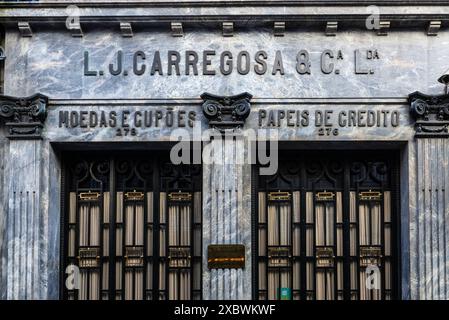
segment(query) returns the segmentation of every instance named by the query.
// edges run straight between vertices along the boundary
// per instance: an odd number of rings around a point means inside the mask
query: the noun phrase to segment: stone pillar
[[[416,120],[415,128],[416,132],[415,136],[416,162],[416,208],[411,208],[410,212],[412,224],[410,229],[411,255],[411,299],[449,299],[449,95],[429,96],[416,92],[409,96],[409,101],[411,105],[411,111]]]
[[[203,105],[203,113],[209,121],[210,126],[214,131],[214,136],[208,145],[204,145],[204,152],[211,155],[211,163],[203,163],[203,298],[215,300],[251,299],[251,281],[252,275],[251,266],[251,166],[247,161],[248,155],[247,145],[240,130],[250,112],[249,102],[252,96],[245,93],[236,96],[228,97],[219,97],[204,93],[201,97],[206,101]],[[229,269],[208,269],[207,257],[208,253],[208,247],[212,244],[241,244],[245,246],[245,268]]]
[[[47,270],[43,266],[47,258],[47,243],[44,238],[47,233],[48,224],[45,218],[47,214],[43,207],[43,203],[46,193],[41,191],[42,173],[43,168],[42,161],[43,143],[41,139],[42,130],[46,115],[47,97],[38,94],[28,98],[16,98],[4,96],[0,97],[0,117],[5,123],[7,140],[4,146],[4,168],[3,215],[4,232],[1,236],[3,240],[2,265],[3,292],[2,297],[6,299],[47,299]]]
[[[5,183],[4,176],[4,162],[6,150],[6,142],[5,131],[3,127],[0,127],[0,299],[2,300],[6,299],[6,280],[6,275],[3,271],[6,265],[6,259],[2,258],[5,251],[4,241],[5,225],[6,216],[5,213],[6,208],[5,207],[4,187]]]

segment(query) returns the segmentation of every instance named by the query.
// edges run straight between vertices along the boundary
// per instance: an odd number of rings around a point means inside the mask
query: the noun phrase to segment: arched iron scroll
[[[419,92],[415,92],[410,94],[408,99],[410,104],[410,110],[411,114],[416,121],[415,125],[416,137],[449,137],[449,94],[439,95],[434,96],[428,95]]]
[[[204,101],[202,107],[203,113],[208,120],[211,128],[216,128],[222,132],[226,129],[242,128],[246,119],[250,113],[250,102],[252,95],[246,92],[240,94],[232,96],[219,96],[208,93],[204,93],[200,96]]]

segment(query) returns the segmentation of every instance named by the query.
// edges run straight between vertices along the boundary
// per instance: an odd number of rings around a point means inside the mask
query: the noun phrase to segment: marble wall
[[[244,30],[231,37],[221,37],[219,31],[203,30],[199,27],[185,33],[184,37],[172,37],[169,32],[162,32],[158,29],[137,32],[130,38],[122,37],[120,33],[105,29],[88,30],[82,38],[72,37],[69,32],[39,30],[29,38],[20,37],[19,32],[7,32],[6,37],[5,93],[14,96],[26,96],[39,92],[55,99],[156,99],[197,98],[204,91],[216,94],[231,95],[246,91],[252,93],[255,98],[277,98],[281,100],[286,98],[405,97],[412,92],[441,93],[443,88],[436,80],[448,68],[445,59],[448,53],[449,33],[441,31],[437,37],[429,37],[422,31],[391,31],[387,37],[379,37],[375,33],[360,31],[341,31],[334,37],[327,37],[321,32],[286,32],[284,37],[275,37],[271,29]],[[167,75],[168,50],[177,50],[180,54],[180,75]],[[185,75],[186,50],[195,50],[198,54],[198,75]],[[297,55],[300,50],[308,50],[310,60],[310,74],[300,74],[296,71]],[[228,49],[233,55],[233,69],[231,75],[223,75],[220,71],[220,54]],[[247,75],[237,73],[237,55],[243,51],[248,51],[250,58],[250,68]],[[255,72],[255,53],[263,49],[267,55],[267,72],[261,76]],[[138,65],[145,64],[146,70],[141,76],[133,73],[133,54],[139,50],[145,53],[146,60],[139,58]],[[211,63],[208,68],[215,71],[216,75],[203,75],[203,54],[204,50],[214,50],[216,55],[209,55]],[[334,59],[323,58],[325,64],[334,63],[334,70],[326,75],[321,70],[322,53],[327,49],[332,50]],[[113,76],[109,71],[109,64],[116,65],[118,50],[123,51],[123,66],[121,74]],[[155,51],[160,51],[163,74],[150,74]],[[277,50],[281,53],[285,75],[272,72]],[[89,71],[97,71],[97,76],[84,76],[84,51],[89,53]],[[356,49],[360,53],[358,69],[372,70],[372,74],[356,73],[355,58]],[[379,59],[368,59],[368,50],[377,51]],[[339,50],[342,58],[337,60]]]
[[[4,171],[6,147],[6,139],[4,133],[4,129],[2,126],[0,129],[0,257],[3,257],[3,253],[5,252],[5,242],[4,242],[6,214],[7,206],[5,202],[5,198],[4,191],[5,188]],[[6,299],[6,288],[5,283],[6,272],[4,272],[6,265],[6,259],[0,259],[0,299]]]
[[[449,152],[449,138],[421,138],[416,141],[417,174],[416,179],[417,183],[416,192],[417,199],[415,208],[411,208],[410,212],[411,226],[410,226],[412,266],[411,274],[412,286],[411,291],[413,299],[430,299],[445,300],[449,299],[449,229],[448,225],[449,213],[449,162],[447,156]]]

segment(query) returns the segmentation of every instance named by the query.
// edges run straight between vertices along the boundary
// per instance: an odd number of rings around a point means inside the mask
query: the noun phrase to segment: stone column
[[[429,96],[416,92],[409,96],[412,114],[416,120],[415,128],[416,170],[416,208],[410,208],[411,222],[410,234],[411,250],[411,299],[449,299],[449,95]]]
[[[210,126],[214,131],[212,140],[202,149],[206,154],[210,154],[211,163],[203,163],[203,298],[215,300],[251,299],[251,201],[251,165],[247,162],[248,154],[247,145],[240,129],[250,112],[249,102],[252,96],[245,93],[236,96],[228,97],[219,97],[204,93],[201,97],[206,101],[203,105],[203,113],[209,121]],[[212,244],[241,244],[245,246],[245,268],[227,269],[208,269],[208,246]]]
[[[45,194],[41,189],[42,173],[42,158],[43,143],[41,139],[42,130],[46,115],[47,97],[38,94],[27,98],[0,97],[0,117],[5,124],[8,141],[4,144],[4,180],[2,220],[4,225],[1,237],[3,239],[2,262],[2,297],[6,299],[45,299],[47,295],[47,271],[43,266],[47,258],[47,243],[44,238],[47,233],[46,213],[43,209]]]

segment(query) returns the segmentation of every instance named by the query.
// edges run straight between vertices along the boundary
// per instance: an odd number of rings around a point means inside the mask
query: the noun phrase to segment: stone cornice
[[[447,5],[447,0],[139,0],[62,0],[34,0],[25,1],[23,0],[19,2],[13,2],[3,3],[2,6],[9,7],[27,7],[32,6],[36,7],[53,6],[65,6],[71,4],[94,7],[105,6],[187,6],[191,7],[198,6],[245,6],[249,5],[270,6],[276,5],[293,6],[306,6],[317,5],[340,6],[344,5],[359,6],[375,5],[398,6],[425,5]]]
[[[242,128],[246,119],[250,113],[250,102],[252,95],[246,92],[232,96],[219,96],[208,93],[204,93],[200,96],[204,101],[203,106],[202,104],[203,113],[209,122],[209,126],[219,130],[222,132],[227,129]]]
[[[449,138],[449,94],[439,95],[427,95],[419,92],[415,92],[409,95],[410,111],[415,120],[416,120],[415,127],[416,132],[415,137],[442,137]]]

